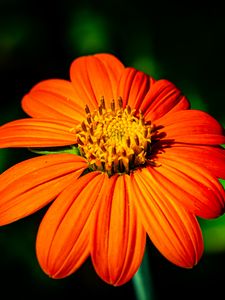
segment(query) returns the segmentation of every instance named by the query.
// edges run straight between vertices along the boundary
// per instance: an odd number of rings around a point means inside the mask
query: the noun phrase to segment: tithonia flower
[[[105,282],[115,285],[122,285],[132,278],[141,264],[146,243],[146,234],[161,253],[175,265],[187,268],[193,267],[199,260],[203,251],[203,242],[201,230],[197,218],[216,218],[224,212],[225,193],[218,179],[225,178],[225,154],[220,145],[225,143],[223,129],[213,117],[202,111],[189,109],[189,101],[174,84],[166,80],[157,80],[131,67],[126,67],[111,54],[98,54],[78,58],[72,64],[70,70],[71,81],[56,79],[47,80],[36,84],[22,100],[22,108],[30,117],[10,122],[0,127],[0,147],[27,147],[37,152],[39,156],[29,159],[10,168],[0,176],[0,224],[4,225],[29,215],[52,202],[39,227],[36,244],[37,257],[41,267],[50,277],[59,278],[71,275],[89,256],[97,273]]]

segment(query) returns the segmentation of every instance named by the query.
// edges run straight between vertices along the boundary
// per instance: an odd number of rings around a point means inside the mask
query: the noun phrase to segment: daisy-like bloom
[[[209,219],[219,217],[224,211],[225,192],[218,179],[225,178],[225,154],[220,145],[225,143],[223,129],[215,119],[205,112],[190,109],[188,100],[175,85],[166,80],[157,80],[131,67],[125,67],[115,56],[108,54],[98,54],[78,58],[72,64],[70,70],[71,81],[56,79],[47,80],[36,84],[22,100],[22,107],[30,117],[10,122],[0,127],[0,147],[28,147],[41,154],[46,153],[17,164],[4,172],[0,177],[0,224],[4,225],[29,215],[52,202],[39,227],[36,244],[37,257],[41,267],[51,277],[60,278],[70,275],[90,256],[97,274],[107,283],[115,285],[122,285],[131,279],[141,264],[146,243],[146,234],[161,253],[175,265],[187,268],[193,267],[199,260],[203,251],[203,240],[197,217]]]

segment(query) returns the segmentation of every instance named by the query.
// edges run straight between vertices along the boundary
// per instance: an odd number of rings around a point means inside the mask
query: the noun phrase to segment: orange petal
[[[61,278],[67,276],[75,271],[84,261],[90,253],[89,239],[90,227],[90,221],[92,218],[92,212],[95,207],[96,201],[97,199],[106,175],[99,172],[91,172],[81,177],[63,191],[50,207],[42,221],[38,232],[36,246],[37,256],[40,264],[44,271],[50,276],[54,278]]]
[[[161,166],[157,168],[149,168],[149,172],[151,172],[151,178],[154,177],[156,185],[169,197],[180,203],[191,212],[203,218],[214,218],[219,216],[224,212],[225,202],[225,192],[222,186],[214,176],[203,167],[182,158],[175,154],[170,155],[172,151],[165,151],[164,155],[158,158],[158,161]]]
[[[153,82],[153,79],[142,72],[135,70],[137,69],[131,68],[126,68],[122,74],[119,84],[118,89],[118,96],[121,96],[123,100],[123,105],[125,108],[128,103],[133,110],[134,108],[138,110],[144,98],[150,87]]]
[[[91,255],[94,266],[96,271],[101,278],[109,284],[120,285],[129,281],[134,275],[141,263],[145,246],[145,232],[140,222],[138,222],[137,216],[133,204],[127,191],[129,187],[129,175],[122,175],[120,176],[114,176],[106,179],[100,195],[99,196],[100,200],[93,219]]]
[[[0,148],[13,147],[46,147],[63,146],[68,145],[75,144],[75,124],[71,122],[62,121],[46,119],[38,119],[28,118],[26,119],[22,119],[10,122],[0,127]]]
[[[108,54],[97,54],[99,55],[88,56],[84,56],[77,59],[72,63],[70,71],[72,83],[76,92],[78,101],[85,102],[92,110],[98,106],[101,97],[104,97],[106,105],[109,109],[112,99],[116,99],[117,93],[117,87],[121,74],[124,69],[124,67],[120,61],[112,55]]]
[[[172,142],[187,143],[200,144],[211,145],[224,144],[225,140],[224,131],[222,127],[213,117],[206,113],[202,111],[194,110],[184,110],[169,114],[165,116],[160,119],[155,121],[155,125],[162,128],[158,130],[159,135],[164,135],[166,140],[171,140]]]
[[[177,111],[189,108],[189,103],[186,97],[182,95],[181,91],[172,83],[166,80],[158,80],[152,85],[149,91],[146,95],[140,107],[146,119],[149,120],[154,121],[171,112]]]
[[[207,169],[206,173],[212,173],[216,177],[225,179],[225,149],[221,147],[217,147],[194,145],[177,144],[173,144],[174,147],[164,148],[165,156],[169,156],[175,158],[180,158],[185,161],[185,160],[196,164]]]
[[[199,260],[203,251],[203,241],[201,231],[198,223],[194,215],[190,213],[170,198],[166,197],[161,189],[155,184],[155,180],[147,170],[143,168],[142,172],[136,171],[132,176],[132,185],[134,194],[133,198],[143,224],[151,240],[162,254],[169,260],[178,266],[190,268],[194,266]]]
[[[9,223],[26,216],[36,211],[50,202],[66,187],[78,177],[87,167],[86,161],[81,157],[69,154],[53,154],[51,155],[41,156],[24,161],[12,167],[0,175],[0,226]]]
[[[29,115],[33,117],[40,118],[50,118],[60,120],[65,120],[72,121],[75,123],[79,122],[83,120],[85,116],[85,103],[79,102],[76,97],[76,94],[70,81],[55,79],[51,79],[49,80],[43,81],[35,85],[28,94],[26,94],[22,100],[22,106],[25,112]]]

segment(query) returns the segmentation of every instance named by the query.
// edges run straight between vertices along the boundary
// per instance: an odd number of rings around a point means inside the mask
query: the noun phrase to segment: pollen
[[[123,108],[123,101],[121,97],[118,98],[117,107],[114,100],[112,100],[110,107],[107,108],[103,97],[101,97],[99,108],[91,112],[88,106],[85,107],[86,118],[76,129],[76,139],[81,155],[86,158],[89,163],[90,168],[94,170],[100,170],[106,172],[110,176],[116,173],[130,173],[132,170],[144,165],[150,154],[151,146],[151,136],[152,126],[145,121],[141,111],[137,112],[128,105]]]

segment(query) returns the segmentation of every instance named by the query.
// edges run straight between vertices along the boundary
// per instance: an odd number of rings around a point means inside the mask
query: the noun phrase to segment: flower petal
[[[170,198],[166,197],[161,190],[155,183],[155,179],[148,170],[142,168],[142,172],[136,171],[132,176],[132,182],[131,189],[133,187],[135,205],[140,215],[143,224],[151,240],[161,253],[169,260],[178,266],[190,268],[194,266],[199,260],[203,251],[203,241],[201,231],[198,223],[194,215],[190,213]]]
[[[20,163],[12,167],[0,175],[0,226],[9,223],[26,216],[36,211],[44,206],[54,199],[61,191],[77,178],[78,178],[87,166],[86,161],[81,157],[69,154],[55,154],[51,155],[42,156],[30,159]]]
[[[185,160],[196,164],[207,169],[206,173],[212,173],[216,177],[225,179],[225,149],[221,147],[216,147],[208,146],[177,144],[173,144],[173,147],[166,148],[164,149],[165,157],[168,156],[179,159]],[[164,154],[161,155],[164,156]]]
[[[10,122],[0,127],[0,148],[13,147],[45,147],[64,146],[68,145],[75,144],[76,138],[74,131],[75,129],[75,124],[71,122],[62,121],[46,119],[38,119],[29,118],[25,119],[22,119]]]
[[[91,256],[96,271],[101,278],[109,284],[118,285],[128,282],[134,275],[141,263],[144,251],[146,235],[144,230],[140,222],[138,222],[136,211],[131,200],[128,195],[129,176],[127,175],[114,176],[106,180],[99,196],[100,200],[93,219]]]
[[[169,114],[165,116],[160,119],[155,121],[155,125],[162,128],[158,130],[158,134],[163,136],[164,134],[166,140],[170,140],[175,142],[184,143],[189,143],[207,145],[213,145],[224,144],[225,142],[224,130],[220,124],[211,116],[203,111],[193,110],[184,110]]]
[[[90,228],[90,221],[92,217],[92,212],[95,207],[96,202],[103,183],[107,175],[96,172],[91,172],[81,177],[63,191],[50,207],[40,225],[37,237],[36,247],[37,257],[42,268],[48,275],[54,278],[61,278],[69,275],[75,271],[86,259],[90,252],[89,240]]]
[[[22,106],[25,112],[29,115],[36,118],[48,118],[55,119],[72,121],[75,123],[82,121],[85,117],[85,103],[79,102],[76,97],[76,94],[70,81],[55,79],[51,79],[49,80],[43,81],[35,85],[28,94],[25,95],[22,100]]]
[[[123,107],[125,108],[128,103],[132,109],[136,109],[138,110],[141,104],[151,85],[153,84],[154,80],[152,77],[150,77],[144,73],[136,70],[137,69],[131,68],[126,68],[122,74],[122,75],[119,82],[118,91],[118,96],[121,96],[123,100]]]
[[[89,107],[92,110],[98,106],[101,97],[104,97],[107,107],[110,107],[110,103],[117,95],[117,87],[121,74],[124,69],[123,65],[117,58],[112,55],[108,54],[99,54],[91,56],[84,56],[77,59],[71,64],[70,74],[73,86],[77,95],[77,99],[82,102],[85,102]]]
[[[146,95],[140,107],[140,108],[144,115],[147,120],[154,121],[169,113],[189,108],[190,105],[188,100],[174,84],[166,80],[158,80],[152,85],[149,91]]]
[[[203,167],[198,165],[197,163],[193,163],[182,158],[175,154],[171,154],[172,151],[165,151],[164,155],[158,158],[158,163],[162,165],[157,168],[148,168],[155,180],[155,185],[158,185],[158,189],[161,189],[168,197],[181,204],[192,213],[203,218],[214,218],[219,216],[224,212],[225,204],[225,192],[222,186],[214,176]]]

